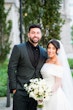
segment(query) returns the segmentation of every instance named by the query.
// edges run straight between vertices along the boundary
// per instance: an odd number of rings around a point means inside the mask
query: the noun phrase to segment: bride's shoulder
[[[53,64],[58,66],[62,66],[62,64],[59,59],[56,59],[56,61],[52,61],[49,59],[47,59],[45,63]]]
[[[58,67],[63,70],[63,68],[62,63],[58,60],[55,64],[56,67],[58,68]]]
[[[58,60],[57,59],[56,65],[62,66],[62,63]]]

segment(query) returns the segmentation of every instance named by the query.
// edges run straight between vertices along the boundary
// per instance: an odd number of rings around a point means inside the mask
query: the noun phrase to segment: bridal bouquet
[[[31,79],[29,84],[24,84],[24,88],[25,88],[29,95],[29,97],[31,97],[35,99],[38,103],[38,107],[41,108],[43,107],[43,101],[51,96],[51,90],[46,83],[44,79],[38,78],[34,78],[36,79]]]

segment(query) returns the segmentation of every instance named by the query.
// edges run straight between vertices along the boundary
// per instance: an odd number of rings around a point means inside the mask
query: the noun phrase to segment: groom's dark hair
[[[38,24],[33,24],[29,26],[29,31],[33,28],[39,28],[41,30],[42,29],[40,25]]]

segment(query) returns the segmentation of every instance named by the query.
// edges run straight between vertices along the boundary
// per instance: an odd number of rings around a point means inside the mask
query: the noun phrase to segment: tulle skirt
[[[73,110],[70,105],[67,99],[67,98],[61,88],[60,88],[56,91],[58,92],[56,92],[51,96],[49,100],[44,101],[44,107],[41,109],[36,109],[39,110]]]

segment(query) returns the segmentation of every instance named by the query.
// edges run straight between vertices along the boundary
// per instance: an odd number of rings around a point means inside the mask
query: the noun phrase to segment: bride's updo
[[[58,41],[55,39],[53,39],[49,41],[47,45],[47,49],[48,47],[48,46],[50,43],[54,45],[56,49],[56,50],[60,49],[60,45]]]

